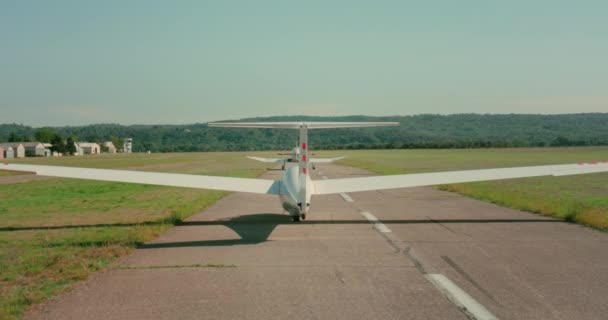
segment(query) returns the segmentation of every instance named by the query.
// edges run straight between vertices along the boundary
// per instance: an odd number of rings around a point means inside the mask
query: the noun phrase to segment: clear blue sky
[[[50,1],[0,0],[0,123],[22,123],[32,125],[73,125],[106,122],[126,124],[143,123],[188,123],[254,116],[306,114],[311,115],[400,115],[424,113],[545,113],[608,112],[608,2],[604,1],[322,1],[82,1]]]

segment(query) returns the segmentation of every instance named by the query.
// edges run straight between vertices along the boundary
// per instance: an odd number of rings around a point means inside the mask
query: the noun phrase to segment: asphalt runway
[[[118,261],[111,270],[97,273],[71,291],[28,312],[27,319],[468,319],[608,319],[608,234],[573,224],[501,207],[430,188],[412,188],[314,197],[306,222],[294,223],[282,211],[277,197],[238,193],[233,193],[157,239]],[[328,164],[318,166],[313,179],[371,175],[364,170]],[[264,177],[276,178],[282,171],[271,170]]]

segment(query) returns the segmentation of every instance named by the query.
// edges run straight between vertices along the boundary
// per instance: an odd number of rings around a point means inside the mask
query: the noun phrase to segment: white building
[[[107,149],[109,154],[110,153],[116,153],[117,151],[116,147],[115,146],[112,141],[108,141],[104,143],[104,145]]]
[[[96,143],[81,142],[77,143],[76,142],[76,146],[77,152],[75,153],[79,155],[90,154],[100,154],[101,149],[100,145]]]
[[[128,153],[132,153],[132,138],[126,138],[124,141],[123,148],[123,152]]]
[[[25,155],[29,157],[46,157],[51,155],[51,153],[50,149],[45,146],[45,144],[38,142],[26,142],[22,144],[25,150]]]
[[[4,158],[6,159],[10,159],[14,158],[14,151],[12,147],[11,146],[7,146],[9,147],[4,148],[3,152],[4,154]]]
[[[45,148],[45,156],[59,156],[60,154],[59,152],[55,151],[51,151],[52,147],[52,144],[48,143],[42,143]]]
[[[8,143],[4,143],[0,144],[1,147],[5,150],[5,154],[9,155],[8,154],[10,148],[12,151],[13,156],[11,157],[10,158],[21,158],[25,157],[25,148],[21,142],[10,142]],[[9,158],[8,156],[5,156],[5,158]]]

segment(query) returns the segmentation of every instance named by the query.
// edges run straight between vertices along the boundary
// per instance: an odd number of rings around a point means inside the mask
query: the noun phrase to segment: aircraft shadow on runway
[[[137,248],[144,249],[185,247],[208,246],[220,246],[247,245],[258,244],[266,241],[275,228],[280,225],[286,225],[303,226],[307,225],[356,224],[369,224],[368,220],[307,220],[296,223],[292,222],[290,216],[279,214],[253,214],[249,215],[244,215],[229,219],[214,221],[184,221],[177,226],[215,226],[219,225],[227,227],[231,229],[239,235],[241,239],[215,240],[211,240],[176,242],[150,243],[141,245]],[[434,220],[424,219],[412,220],[405,219],[401,220],[382,220],[382,222],[388,225],[393,224],[434,224],[439,223],[443,224],[450,223],[545,223],[563,223],[563,220],[549,219],[543,219],[450,219]]]
[[[162,243],[149,243],[141,245],[137,248],[143,249],[160,248],[185,247],[208,246],[222,246],[245,245],[257,244],[266,241],[270,235],[278,225],[293,223],[288,215],[276,214],[254,214],[250,215],[244,215],[222,220],[212,221],[183,221],[176,226],[224,226],[229,228],[239,235],[240,239],[209,240]]]
[[[344,224],[369,224],[368,220],[306,220],[295,224],[288,215],[269,213],[267,214],[246,214],[227,219],[211,221],[186,221],[178,223],[177,226],[224,226],[230,228],[239,235],[240,239],[205,240],[199,241],[173,242],[145,243],[137,246],[141,249],[210,246],[225,246],[258,244],[266,241],[275,228],[280,225],[290,225],[294,226]],[[386,225],[396,224],[426,224],[479,223],[483,224],[490,223],[569,223],[565,221],[548,218],[536,218],[532,219],[418,219],[381,220]],[[153,222],[80,225],[45,226],[0,227],[0,232],[35,230],[46,230],[105,227],[126,227],[161,224],[161,222],[151,221]],[[94,245],[90,243],[83,243],[83,245]]]

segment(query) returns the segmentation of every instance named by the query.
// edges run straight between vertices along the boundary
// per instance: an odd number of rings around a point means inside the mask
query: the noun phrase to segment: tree
[[[66,152],[66,146],[63,139],[60,135],[55,135],[50,142],[52,145],[50,149],[52,150],[50,151],[62,153]]]
[[[124,141],[123,139],[116,136],[112,136],[110,139],[110,140],[113,144],[118,150],[122,150],[123,149]]]
[[[69,137],[68,136],[67,141],[65,148],[65,152],[70,155],[73,155],[77,152],[76,147],[74,139],[72,137]]]
[[[8,139],[8,142],[28,142],[31,140],[25,135],[18,136],[15,132],[11,132]]]
[[[42,129],[38,129],[35,133],[35,139],[39,142],[46,143],[50,143],[57,134],[56,132],[50,129],[46,128],[40,128]]]
[[[561,136],[559,136],[553,140],[552,145],[553,146],[568,146],[573,145],[572,140],[571,142],[568,138]]]

